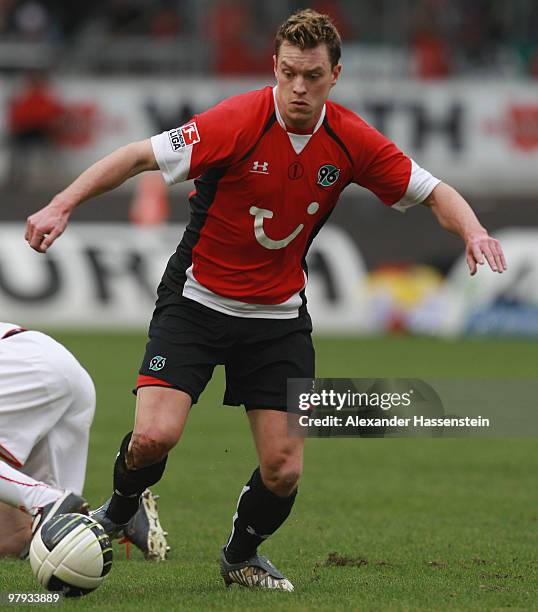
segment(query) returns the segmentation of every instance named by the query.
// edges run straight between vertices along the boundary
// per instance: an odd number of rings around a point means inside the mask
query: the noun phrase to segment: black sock
[[[132,433],[130,431],[123,439],[115,462],[113,479],[114,491],[106,514],[112,521],[118,524],[126,524],[138,510],[141,494],[150,486],[158,482],[162,476],[166,465],[167,455],[158,463],[135,470],[128,469],[125,460]]]
[[[289,497],[280,497],[269,490],[264,484],[258,466],[240,496],[234,522],[233,530],[225,550],[226,559],[231,563],[236,563],[246,560],[255,554],[257,548],[267,537],[275,532],[284,522],[291,512],[296,497],[297,489]]]

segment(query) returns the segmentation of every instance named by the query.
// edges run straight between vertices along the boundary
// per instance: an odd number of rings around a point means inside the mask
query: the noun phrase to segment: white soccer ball
[[[46,590],[63,592],[67,597],[75,597],[87,594],[99,586],[111,569],[113,554],[110,539],[101,525],[89,516],[75,513],[57,515],[45,523],[32,539],[29,556],[33,573]]]

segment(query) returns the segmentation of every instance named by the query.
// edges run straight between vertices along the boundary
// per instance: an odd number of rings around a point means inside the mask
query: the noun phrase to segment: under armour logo
[[[262,163],[258,161],[254,161],[253,165],[250,171],[254,173],[269,174],[268,168],[269,166],[269,162],[264,162]]]

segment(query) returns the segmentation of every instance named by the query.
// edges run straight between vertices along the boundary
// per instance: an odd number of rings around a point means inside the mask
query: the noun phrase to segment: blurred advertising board
[[[419,265],[381,267],[368,272],[359,248],[344,229],[329,223],[319,235],[308,254],[309,280],[307,291],[309,308],[317,333],[358,334],[393,332],[410,332],[446,336],[471,334],[538,337],[538,229],[510,229],[497,233],[504,247],[509,266],[508,271],[499,276],[483,266],[475,277],[470,278],[464,257],[457,261],[447,278],[443,279],[435,269]],[[86,327],[119,329],[147,327],[154,305],[156,288],[170,255],[174,252],[184,229],[182,223],[147,228],[121,223],[73,223],[45,256],[32,251],[24,240],[24,226],[20,223],[5,223],[0,226],[0,320],[38,327]]]
[[[105,327],[118,328],[145,328],[149,323],[156,296],[156,289],[169,257],[175,250],[184,230],[184,225],[176,224],[144,229],[128,224],[107,223],[103,224],[73,223],[45,256],[32,251],[24,240],[24,224],[6,223],[0,226],[0,320],[32,326]],[[344,231],[334,226],[327,226],[310,249],[308,260],[310,282],[308,286],[309,310],[320,331],[347,333],[350,329],[364,334],[371,324],[367,317],[366,294],[362,288],[366,278],[366,269],[361,255],[354,243]]]
[[[351,108],[383,132],[432,173],[470,194],[531,194],[537,191],[536,168],[538,164],[538,83],[527,81],[451,81],[429,82],[404,80],[398,81],[361,81],[344,75],[334,90],[333,99]],[[168,78],[156,79],[92,79],[62,78],[52,83],[66,110],[66,115],[55,136],[53,153],[40,159],[39,169],[46,178],[64,182],[71,179],[89,164],[124,143],[145,138],[184,123],[193,113],[203,111],[226,97],[265,85],[266,81]],[[7,102],[21,85],[14,80],[3,79],[0,86],[0,137],[9,133]],[[0,175],[7,173],[9,152],[8,138],[0,138]]]
[[[508,264],[508,270],[500,275],[483,266],[475,277],[470,277],[464,254],[456,262],[442,286],[407,313],[407,329],[414,332],[446,336],[466,334],[473,335],[526,336],[538,338],[538,228],[509,228],[496,233],[495,237],[501,242]]]

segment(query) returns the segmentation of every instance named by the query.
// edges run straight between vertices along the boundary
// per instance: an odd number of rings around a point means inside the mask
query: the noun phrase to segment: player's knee
[[[265,486],[271,491],[277,495],[282,496],[288,496],[296,489],[302,472],[302,467],[301,462],[296,459],[285,454],[274,456],[261,465],[261,473]]]
[[[7,557],[19,557],[23,550],[28,544],[30,540],[29,536],[25,538],[13,537],[9,537],[5,539],[0,542],[0,559]]]
[[[167,454],[173,447],[176,443],[177,439],[168,433],[157,429],[153,429],[145,432],[137,433],[133,433],[126,459],[127,466],[132,469],[142,468],[162,461]]]
[[[31,521],[30,516],[13,507],[0,503],[0,558],[10,556],[18,557],[31,540]]]

